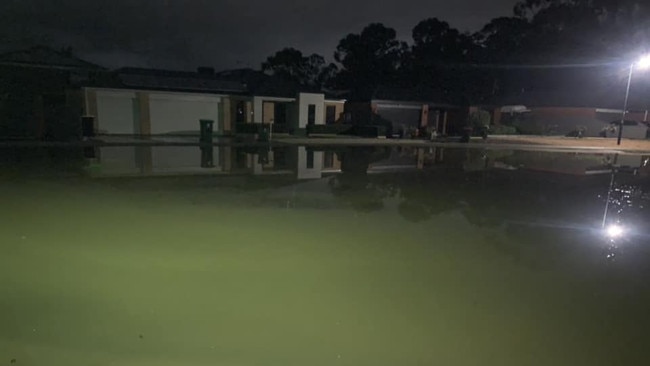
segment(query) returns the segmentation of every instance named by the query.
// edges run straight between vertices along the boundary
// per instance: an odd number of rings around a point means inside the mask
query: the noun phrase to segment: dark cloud
[[[266,56],[283,47],[292,46],[307,52],[317,52],[330,58],[339,39],[351,32],[358,32],[369,22],[381,22],[396,29],[401,39],[409,40],[412,27],[426,17],[437,17],[462,30],[474,32],[493,17],[510,14],[516,0],[455,0],[452,5],[448,0],[386,0],[382,3],[345,0],[283,0],[267,1],[225,0],[4,0],[0,2],[0,41],[5,49],[37,43],[47,43],[57,46],[69,45],[86,58],[110,67],[116,67],[125,65],[188,69],[200,65],[212,65],[218,68],[250,66],[257,67]]]

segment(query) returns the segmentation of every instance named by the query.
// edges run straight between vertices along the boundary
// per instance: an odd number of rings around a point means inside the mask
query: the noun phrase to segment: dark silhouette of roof
[[[460,101],[457,96],[445,92],[437,89],[429,88],[401,88],[380,86],[373,91],[372,99],[377,100],[409,101],[416,102],[420,102],[434,104],[459,105]]]
[[[116,70],[115,72],[117,80],[121,86],[133,88],[163,90],[193,91],[242,94],[246,92],[245,86],[239,82],[218,77],[217,75],[205,72],[193,72],[138,68],[127,67]]]
[[[267,75],[260,71],[255,70],[251,68],[243,68],[239,69],[231,69],[219,71],[214,75],[222,79],[229,80],[233,80],[240,81],[244,83],[253,82],[260,80],[263,78],[267,77]]]
[[[45,46],[37,46],[29,49],[16,51],[0,54],[0,65],[22,67],[48,68],[53,69],[73,70],[96,71],[103,70],[104,68],[95,64],[86,61],[74,56],[69,51],[58,51]]]
[[[354,95],[348,95],[347,98],[352,101],[375,101],[379,100],[389,102],[398,102],[424,104],[452,107],[461,105],[461,99],[456,95],[448,93],[438,89],[418,87],[420,88],[408,88],[384,86],[379,86]]]
[[[247,95],[275,97],[295,98],[299,92],[309,92],[322,93],[322,91],[303,86],[297,83],[251,69],[238,69],[215,72],[210,67],[200,67],[197,72],[128,67],[124,67],[106,74],[102,81],[92,86],[175,91],[185,91]]]
[[[296,82],[272,75],[268,75],[261,71],[248,68],[236,69],[220,71],[215,74],[217,77],[228,80],[240,82],[245,85],[249,94],[261,96],[277,97],[294,98],[299,92],[318,93],[323,93],[318,88],[302,85]]]

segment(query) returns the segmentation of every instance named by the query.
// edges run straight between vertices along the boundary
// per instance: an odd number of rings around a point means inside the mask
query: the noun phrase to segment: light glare
[[[649,55],[645,55],[642,57],[641,57],[637,63],[637,68],[642,69],[646,69],[650,68],[650,53]]]
[[[620,237],[623,233],[624,231],[622,226],[615,224],[610,226],[609,226],[606,231],[608,237],[613,238]]]

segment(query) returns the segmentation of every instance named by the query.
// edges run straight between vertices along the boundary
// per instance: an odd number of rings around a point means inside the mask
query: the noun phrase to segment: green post
[[[213,120],[201,119],[200,122],[200,142],[206,144],[212,144],[213,138],[213,128],[214,122]]]
[[[268,142],[270,137],[269,134],[269,129],[267,125],[263,123],[262,122],[261,129],[259,136],[259,141],[264,142]]]

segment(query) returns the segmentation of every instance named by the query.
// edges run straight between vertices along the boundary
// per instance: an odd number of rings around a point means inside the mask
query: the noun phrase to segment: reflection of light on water
[[[615,261],[619,256],[621,248],[620,244],[625,243],[629,243],[629,236],[633,234],[629,228],[619,223],[614,223],[607,226],[604,230],[604,235],[608,242],[606,246],[605,252],[605,256],[608,261]]]
[[[621,237],[624,233],[624,229],[621,225],[617,224],[613,224],[609,226],[608,226],[606,230],[606,234],[609,238],[613,238],[612,239]]]

